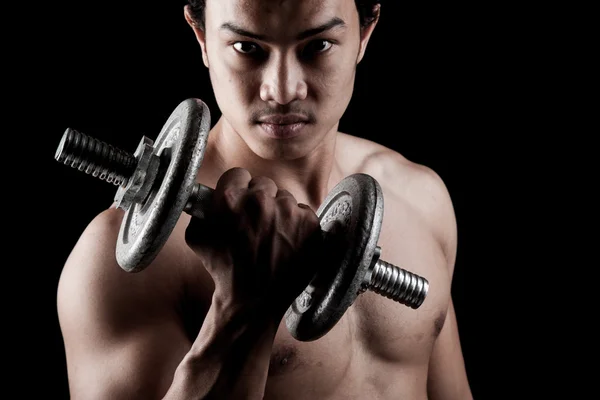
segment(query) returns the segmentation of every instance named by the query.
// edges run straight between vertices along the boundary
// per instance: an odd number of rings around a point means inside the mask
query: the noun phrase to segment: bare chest
[[[380,236],[379,245],[382,250],[381,258],[427,279],[430,287],[427,297],[419,309],[413,309],[372,292],[362,293],[330,332],[319,340],[308,342],[299,342],[292,338],[283,322],[279,329],[273,348],[269,370],[267,392],[274,395],[287,388],[298,388],[304,399],[309,394],[326,399],[325,393],[337,393],[331,398],[350,398],[350,393],[369,394],[373,399],[380,388],[398,385],[396,394],[403,390],[397,375],[388,382],[384,377],[389,375],[391,367],[423,375],[435,340],[444,323],[450,292],[445,257],[437,242],[410,209],[396,208],[385,218]],[[412,383],[420,379],[412,376]],[[316,391],[310,394],[307,390]]]
[[[355,329],[357,340],[374,356],[393,362],[426,362],[434,342],[443,326],[450,297],[450,280],[445,256],[439,243],[419,218],[419,214],[409,208],[398,205],[392,209],[388,207],[385,211],[388,215],[384,220],[378,244],[381,248],[381,259],[426,279],[429,286],[427,295],[420,307],[414,309],[369,291],[360,296],[353,306],[356,323]]]

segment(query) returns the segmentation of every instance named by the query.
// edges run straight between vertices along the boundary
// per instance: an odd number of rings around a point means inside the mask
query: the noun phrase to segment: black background
[[[489,6],[398,2],[386,1],[363,62],[359,65],[354,98],[341,124],[341,130],[386,145],[414,161],[432,167],[446,183],[456,210],[459,238],[453,292],[466,366],[474,396],[479,399],[495,397],[502,389],[513,385],[515,376],[498,366],[510,359],[506,343],[510,335],[496,306],[504,295],[497,284],[509,259],[515,260],[519,233],[509,218],[515,194],[520,192],[511,172],[521,168],[522,137],[527,126],[520,118],[531,110],[527,82],[529,71],[523,43],[514,47],[515,20],[501,20],[502,10]],[[173,108],[184,98],[197,97],[208,103],[215,121],[219,116],[196,39],[183,18],[184,1],[151,2],[86,2],[64,1],[32,6],[23,18],[26,34],[21,55],[29,61],[23,71],[27,76],[27,85],[20,86],[21,106],[20,130],[13,132],[29,148],[35,179],[29,180],[21,203],[31,212],[19,213],[31,223],[19,225],[15,236],[39,239],[34,247],[25,247],[31,241],[20,241],[19,250],[35,268],[35,274],[19,278],[35,285],[31,293],[18,301],[25,312],[15,312],[14,319],[21,328],[15,335],[27,342],[16,365],[25,377],[37,376],[25,389],[56,398],[68,398],[64,352],[56,314],[56,288],[63,263],[82,230],[93,217],[111,203],[115,190],[109,185],[56,162],[53,155],[65,128],[72,127],[132,152],[143,135],[155,137]],[[35,138],[26,135],[35,130]]]

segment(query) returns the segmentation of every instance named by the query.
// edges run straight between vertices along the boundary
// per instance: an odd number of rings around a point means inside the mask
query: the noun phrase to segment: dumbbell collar
[[[149,194],[159,170],[160,158],[154,151],[153,140],[145,136],[143,136],[134,154],[137,163],[135,169],[126,186],[119,186],[114,199],[116,206],[127,211],[133,203],[141,203]]]

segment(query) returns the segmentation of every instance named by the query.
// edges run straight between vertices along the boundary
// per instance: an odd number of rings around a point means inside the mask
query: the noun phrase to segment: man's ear
[[[375,8],[374,13],[374,18],[367,26],[361,27],[360,32],[360,44],[359,53],[357,59],[357,65],[361,61],[364,56],[367,46],[374,29],[378,22],[380,14],[380,4],[378,4],[373,7]]]
[[[202,53],[202,57],[204,65],[208,68],[209,64],[206,49],[205,33],[204,31],[195,20],[192,15],[191,9],[189,5],[184,6],[184,15],[186,20],[188,24],[192,29],[201,48]]]

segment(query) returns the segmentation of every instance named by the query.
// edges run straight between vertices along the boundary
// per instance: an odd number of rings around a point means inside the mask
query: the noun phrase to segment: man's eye
[[[249,42],[237,42],[233,44],[234,49],[239,52],[243,54],[250,54],[254,52],[258,51],[258,47],[256,44]]]
[[[330,49],[333,44],[330,41],[326,40],[316,40],[311,42],[306,46],[305,51],[307,51],[310,53],[321,53],[326,51]]]

